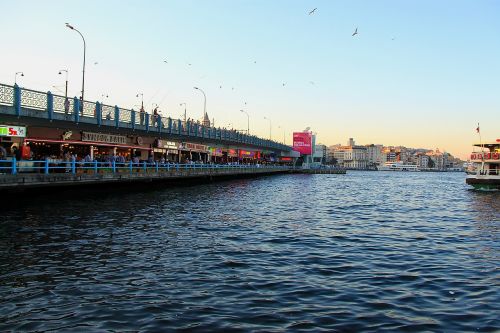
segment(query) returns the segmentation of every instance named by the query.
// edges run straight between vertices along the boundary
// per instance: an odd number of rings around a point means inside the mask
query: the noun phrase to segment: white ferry
[[[474,144],[474,147],[477,147],[482,151],[478,152],[472,152],[470,159],[473,164],[474,162],[474,171],[469,170],[466,180],[466,183],[472,186],[476,189],[483,190],[500,190],[500,139],[497,139],[496,142],[492,142],[479,144]]]
[[[410,171],[414,172],[419,171],[417,167],[417,165],[411,164],[405,164],[402,162],[386,162],[383,166],[379,166],[378,165],[377,170],[382,171]]]

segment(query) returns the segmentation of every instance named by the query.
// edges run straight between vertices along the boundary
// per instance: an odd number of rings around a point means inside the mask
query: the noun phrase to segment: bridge
[[[49,128],[64,128],[67,133],[74,131],[89,131],[128,135],[134,135],[138,137],[153,137],[157,139],[197,142],[212,145],[229,145],[244,148],[268,151],[277,156],[287,156],[291,154],[292,147],[270,140],[232,130],[204,126],[194,122],[152,115],[148,113],[104,104],[99,102],[83,101],[75,97],[69,98],[47,92],[42,92],[10,85],[0,84],[0,125],[6,124],[27,126],[28,133],[30,126],[41,126]]]

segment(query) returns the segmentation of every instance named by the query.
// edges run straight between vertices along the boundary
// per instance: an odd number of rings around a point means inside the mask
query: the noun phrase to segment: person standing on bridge
[[[145,117],[145,112],[143,104],[141,105],[140,114],[140,124],[141,126],[144,125]]]
[[[64,106],[65,114],[68,115],[70,106],[70,103],[69,98],[66,97],[64,102]]]

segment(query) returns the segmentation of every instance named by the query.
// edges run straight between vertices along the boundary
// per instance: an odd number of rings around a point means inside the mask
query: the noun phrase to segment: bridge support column
[[[96,111],[95,114],[96,118],[96,122],[98,126],[101,126],[102,122],[102,105],[98,102],[96,102],[96,106],[95,107]]]
[[[135,129],[135,121],[136,113],[132,108],[131,113],[131,127],[134,131]]]
[[[74,119],[76,123],[79,123],[80,113],[80,108],[84,106],[82,105],[81,107],[80,104],[81,104],[79,99],[76,97],[74,97]]]
[[[117,129],[119,126],[119,107],[115,105],[115,125]]]
[[[48,118],[51,122],[53,119],[53,114],[54,110],[53,105],[53,96],[51,92],[49,92],[51,91],[47,92],[47,106]]]
[[[13,102],[15,110],[16,116],[19,117],[20,117],[21,113],[21,91],[20,87],[16,84],[14,86],[14,94],[13,98],[14,98]]]

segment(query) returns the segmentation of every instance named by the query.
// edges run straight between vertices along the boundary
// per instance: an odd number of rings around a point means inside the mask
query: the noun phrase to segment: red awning
[[[25,142],[40,142],[49,143],[70,144],[87,145],[100,146],[113,147],[133,149],[148,150],[152,150],[152,148],[139,146],[129,145],[114,144],[98,142],[84,141],[61,140],[47,139],[29,138],[25,138]]]

